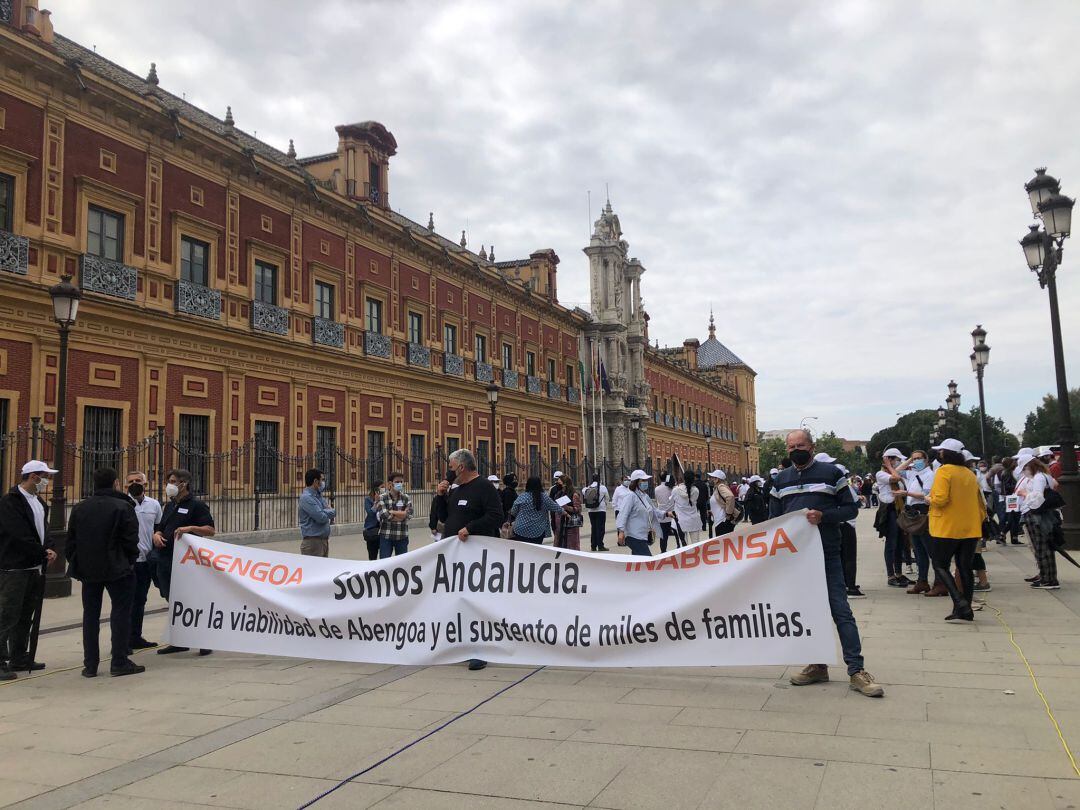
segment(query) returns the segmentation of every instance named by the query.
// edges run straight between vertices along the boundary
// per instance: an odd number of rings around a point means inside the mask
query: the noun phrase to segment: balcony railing
[[[553,399],[562,399],[562,388],[557,382],[549,381],[547,385],[547,390],[548,398]]]
[[[366,331],[364,337],[365,354],[369,356],[384,358],[389,359],[391,356],[391,339],[387,336],[376,332]]]
[[[182,313],[210,319],[219,320],[221,313],[221,292],[203,285],[183,280],[178,280],[175,285],[174,296],[176,311]]]
[[[344,324],[330,319],[314,317],[312,333],[313,343],[338,348],[344,348]]]
[[[25,275],[28,271],[28,253],[29,241],[27,237],[18,236],[6,231],[0,231],[0,271]]]
[[[81,286],[84,291],[92,291],[111,296],[132,300],[136,298],[137,282],[137,272],[135,268],[119,262],[84,253],[81,258]]]
[[[567,397],[567,401],[571,403],[576,404],[580,402],[581,394],[580,390],[572,386],[567,386],[566,391]]]
[[[289,330],[289,315],[286,309],[266,302],[252,301],[252,326],[254,330],[279,335],[287,335]]]
[[[452,354],[443,354],[443,367],[444,373],[456,376],[464,376],[464,360],[460,355]]]
[[[503,387],[517,389],[519,386],[518,372],[505,368],[501,370],[502,383]]]
[[[532,375],[526,375],[526,389],[529,394],[542,394],[542,382],[539,377]]]
[[[635,396],[629,396],[624,398],[624,407],[628,409],[637,409],[639,406],[639,399]]]
[[[408,345],[407,356],[408,364],[412,366],[417,366],[425,369],[430,370],[431,366],[431,352],[430,348],[417,343],[409,342]]]
[[[477,382],[492,383],[494,380],[494,370],[492,364],[481,362],[475,362],[475,378]]]

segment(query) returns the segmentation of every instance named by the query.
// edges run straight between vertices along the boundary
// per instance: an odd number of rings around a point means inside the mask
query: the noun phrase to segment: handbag
[[[583,515],[579,513],[574,514],[564,514],[562,517],[562,522],[566,528],[580,528],[583,524]]]
[[[925,512],[913,506],[906,506],[898,515],[897,522],[902,531],[910,535],[917,535],[926,533],[928,526],[928,511]]]

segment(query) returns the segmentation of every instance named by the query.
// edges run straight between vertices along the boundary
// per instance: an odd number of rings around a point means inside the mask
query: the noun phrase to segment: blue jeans
[[[930,538],[928,534],[911,534],[911,540],[915,555],[918,573],[917,577],[918,581],[928,581],[928,577],[930,564],[930,558],[929,554],[930,550]]]
[[[831,613],[837,630],[849,676],[864,669],[864,661],[861,651],[861,642],[857,625],[849,605],[840,552],[841,542],[836,526],[821,526],[820,531],[823,547],[826,582]]]
[[[637,556],[652,556],[647,539],[642,539],[626,536],[625,541],[626,545],[631,549],[631,554]]]
[[[380,544],[379,559],[388,558],[394,555],[402,555],[408,552],[409,538],[402,539],[380,538]]]

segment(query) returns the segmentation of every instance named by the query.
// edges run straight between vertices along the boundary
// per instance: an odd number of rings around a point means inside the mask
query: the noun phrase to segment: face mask
[[[138,499],[144,495],[145,489],[141,483],[136,482],[128,485],[128,494],[133,498]]]
[[[623,486],[629,488],[631,487],[631,483],[629,479],[623,481]]]
[[[917,471],[923,471],[926,467],[926,460],[918,459],[913,464],[913,468]]]
[[[447,482],[453,484],[457,476],[456,470],[450,469],[447,474],[446,478]]]
[[[643,480],[638,482],[638,486],[639,490],[644,491],[648,491],[648,481]]]
[[[44,478],[39,478],[35,486],[38,494],[44,493],[48,488],[49,484],[49,480]]]
[[[177,497],[179,493],[179,487],[175,484],[170,483],[166,485],[165,490],[166,497],[172,499]]]
[[[985,473],[987,472],[988,468],[986,467],[980,466],[979,469],[980,472]]]
[[[789,458],[794,465],[799,467],[804,466],[811,460],[812,456],[809,450],[801,449],[796,449],[789,452]]]
[[[404,488],[404,486],[403,482],[397,482],[393,484],[394,489],[398,492],[402,492]]]

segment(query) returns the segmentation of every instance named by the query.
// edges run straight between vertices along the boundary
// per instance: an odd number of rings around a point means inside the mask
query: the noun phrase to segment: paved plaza
[[[1080,782],[1025,666],[993,609],[1011,626],[1066,740],[1080,748],[1080,570],[1061,566],[1062,591],[1033,593],[1022,580],[1033,567],[1028,547],[993,549],[986,555],[993,588],[974,626],[944,623],[949,603],[886,588],[879,544],[866,511],[860,515],[860,582],[869,598],[852,602],[863,636],[867,667],[888,690],[885,700],[868,699],[849,691],[842,667],[833,668],[833,683],[798,688],[788,685],[786,667],[605,670],[496,666],[472,673],[463,666],[424,667],[350,664],[216,652],[213,656],[137,654],[148,672],[136,677],[82,679],[79,630],[77,598],[48,602],[40,657],[50,665],[44,674],[0,685],[0,805],[31,808],[298,808],[361,771],[352,781],[313,805],[317,808],[861,808],[1080,808]],[[334,539],[334,556],[362,557],[362,539]],[[161,611],[148,618],[147,637],[160,633],[166,617]]]

